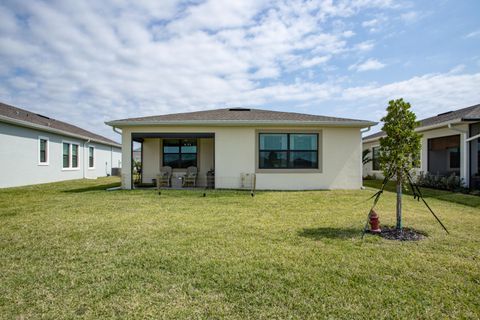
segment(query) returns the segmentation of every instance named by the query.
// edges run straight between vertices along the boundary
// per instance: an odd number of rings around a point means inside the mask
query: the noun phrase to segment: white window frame
[[[63,140],[62,141],[61,155],[62,171],[73,171],[80,170],[80,158],[81,160],[80,153],[80,144],[74,142]],[[64,143],[69,144],[69,167],[63,167],[63,145]],[[72,167],[73,162],[72,161],[73,156],[72,151],[72,146],[76,144],[78,153],[77,156],[77,167]]]
[[[49,138],[45,136],[38,136],[38,153],[37,151],[38,159],[38,165],[41,166],[48,166],[49,164],[50,154],[49,149],[50,145]],[[46,140],[46,151],[45,149],[46,155],[46,162],[41,162],[41,157],[40,153],[41,149],[41,140]]]
[[[91,170],[95,169],[95,161],[96,163],[95,150],[96,150],[95,146],[91,146],[89,145],[87,149],[88,150],[87,154],[88,168],[89,169],[93,169]],[[90,148],[94,149],[93,150],[93,165],[94,166],[90,167]]]

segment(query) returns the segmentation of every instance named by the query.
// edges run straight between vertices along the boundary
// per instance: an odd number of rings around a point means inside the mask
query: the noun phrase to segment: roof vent
[[[441,116],[449,114],[453,112],[454,111],[449,111],[447,112],[441,113],[436,116]]]
[[[230,108],[227,110],[232,111],[251,111],[251,109],[247,108]]]

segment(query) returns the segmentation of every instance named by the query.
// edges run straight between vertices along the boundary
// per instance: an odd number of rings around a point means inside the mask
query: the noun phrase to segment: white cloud
[[[456,74],[460,73],[466,69],[466,66],[464,64],[460,64],[456,66],[449,71],[450,74]]]
[[[420,14],[419,13],[414,11],[409,11],[411,12],[408,12],[401,14],[400,18],[407,24],[415,22],[420,18]]]
[[[329,60],[330,60],[331,57],[329,56],[318,56],[320,57],[316,57],[306,60],[302,61],[301,66],[305,68],[308,68],[319,65],[319,64],[323,64]]]
[[[377,33],[382,30],[386,29],[386,28],[389,24],[389,20],[385,15],[381,14],[377,14],[374,18],[367,20],[366,20],[361,23],[361,26],[366,29],[371,33]]]
[[[373,8],[377,19],[381,22],[383,10],[396,10],[397,2],[386,0],[306,1],[208,1],[198,2],[105,0],[36,2],[26,0],[13,2],[0,7],[0,98],[4,101],[74,123],[93,131],[113,137],[110,129],[102,122],[118,118],[195,110],[233,105],[271,106],[292,110],[293,106],[312,106],[306,111],[351,117],[369,118],[374,108],[371,104],[386,100],[397,92],[389,87],[405,89],[410,85],[423,85],[426,89],[418,94],[429,98],[432,92],[437,93],[436,87],[428,87],[426,82],[432,81],[458,99],[458,103],[471,100],[474,92],[470,83],[479,80],[473,75],[465,75],[461,82],[452,80],[453,74],[445,75],[438,79],[431,75],[421,80],[411,79],[396,87],[394,83],[386,86],[379,84],[365,87],[351,84],[348,79],[333,75],[332,71],[341,68],[337,61],[347,61],[347,65],[375,48],[377,41],[359,39],[352,27],[356,24],[347,19]],[[362,71],[382,69],[386,65],[375,58],[349,66],[351,70]],[[350,96],[364,101],[370,112],[357,113]],[[372,92],[372,97],[361,97],[363,90]],[[456,92],[464,87],[463,98]],[[327,105],[323,110],[316,106]],[[460,77],[461,69],[454,75]]]
[[[475,30],[477,31],[473,31],[465,35],[464,38],[469,39],[467,38],[472,38],[479,37],[480,35],[480,30]]]
[[[373,19],[362,22],[362,26],[365,27],[369,28],[374,27],[375,27],[380,23],[379,19],[375,19],[377,18]]]
[[[369,51],[373,49],[375,45],[375,42],[371,40],[367,40],[359,43],[354,46],[354,50],[364,52]]]
[[[403,98],[407,101],[411,102],[414,110],[419,118],[423,118],[435,115],[439,113],[464,107],[480,103],[480,94],[478,90],[478,84],[480,80],[480,73],[470,74],[461,74],[457,75],[447,73],[445,74],[428,74],[416,77],[403,81],[399,81],[384,85],[378,84],[348,88],[342,91],[341,99],[362,107],[355,110],[358,115],[364,114],[368,114],[368,110],[375,111],[370,118],[378,120],[384,112],[387,102],[392,99]]]
[[[386,65],[382,63],[376,59],[371,58],[361,63],[354,64],[349,66],[348,70],[354,70],[358,72],[362,72],[366,71],[377,70],[384,68]]]

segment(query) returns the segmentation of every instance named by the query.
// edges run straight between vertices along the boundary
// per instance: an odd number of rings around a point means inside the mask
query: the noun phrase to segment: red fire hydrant
[[[370,224],[370,232],[375,233],[380,233],[381,231],[379,223],[379,217],[377,213],[373,210],[372,210],[370,214],[369,222]]]

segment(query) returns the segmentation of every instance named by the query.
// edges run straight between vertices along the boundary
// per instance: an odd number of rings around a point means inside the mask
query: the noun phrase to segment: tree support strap
[[[406,172],[409,184],[412,190],[414,199],[418,201],[422,200],[422,201],[437,221],[442,227],[446,232],[448,234],[450,234],[445,226],[427,203],[422,194],[419,187],[413,181],[411,176],[409,172]],[[367,231],[371,213],[376,205],[386,186],[392,175],[390,171],[389,173],[384,179],[380,190],[366,200],[367,201],[374,198],[373,204],[367,215],[367,220],[363,230],[361,239],[363,239],[366,232]]]
[[[448,234],[450,234],[446,227],[434,212],[428,204],[424,198],[422,194],[418,185],[414,184],[410,174],[408,172],[407,174],[407,178],[408,176],[409,183],[412,188],[412,190],[414,197],[418,201],[421,199],[426,206],[437,221],[442,227],[446,232]]]

